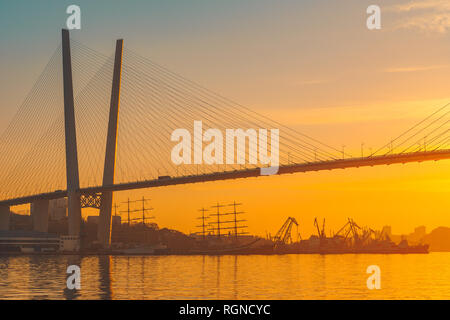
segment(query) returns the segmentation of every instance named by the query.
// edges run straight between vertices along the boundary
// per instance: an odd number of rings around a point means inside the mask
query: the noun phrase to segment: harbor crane
[[[320,231],[319,225],[317,220],[317,216],[314,221],[314,225],[316,226],[319,238],[322,239],[322,238],[326,238],[325,231],[325,218],[323,219],[323,223],[322,228]]]
[[[291,234],[292,226],[295,224],[297,228],[297,233],[300,238],[300,234],[298,232],[298,223],[294,217],[288,217],[284,224],[282,226],[276,234],[273,240],[276,244],[288,244],[293,242]]]
[[[353,219],[349,218],[345,225],[334,234],[334,239],[341,239],[346,242],[350,245],[356,245],[358,246],[366,244],[374,239],[377,239],[377,232],[370,228],[367,227],[361,228]]]

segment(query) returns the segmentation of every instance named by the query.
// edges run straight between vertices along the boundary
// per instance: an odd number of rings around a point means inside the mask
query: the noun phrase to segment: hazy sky
[[[79,4],[82,14],[82,30],[72,32],[73,37],[96,50],[111,54],[116,38],[125,38],[125,45],[145,56],[209,88],[262,113],[338,147],[345,143],[349,150],[358,150],[362,140],[368,146],[377,147],[450,100],[450,2],[443,0],[392,1],[384,0],[289,0],[277,1],[261,0],[99,1],[48,1],[0,0],[0,87],[1,105],[0,132],[5,128],[60,41],[60,29],[65,26],[67,5]],[[430,226],[450,224],[450,219],[444,212],[449,204],[449,163],[443,163],[372,168],[268,178],[258,186],[250,181],[210,184],[162,189],[152,192],[152,198],[158,198],[153,206],[160,206],[159,223],[185,231],[192,230],[197,207],[210,203],[234,200],[237,194],[243,195],[239,201],[246,203],[253,231],[261,233],[266,229],[274,233],[288,215],[298,215],[311,233],[312,218],[316,215],[329,217],[337,225],[349,215],[368,223],[382,225],[385,221],[404,233],[421,222]],[[382,30],[370,31],[366,28],[366,8],[371,4],[378,4],[382,11]],[[261,205],[258,201],[265,192],[277,200]],[[182,219],[178,212],[182,207],[191,212]],[[166,200],[176,196],[177,202],[165,206]],[[336,203],[344,205],[336,212]]]

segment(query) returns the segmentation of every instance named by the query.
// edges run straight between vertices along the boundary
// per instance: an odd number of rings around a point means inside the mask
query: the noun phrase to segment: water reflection
[[[450,253],[432,253],[428,255],[295,255],[273,256],[84,256],[0,256],[0,299],[336,299],[407,299],[411,298],[426,299],[450,299]],[[382,279],[382,290],[368,290],[366,286],[366,267],[373,264],[380,266]],[[69,290],[66,285],[67,277],[66,270],[69,265],[77,265],[81,267],[81,290]]]
[[[99,278],[100,295],[100,299],[104,300],[108,300],[113,299],[112,278],[112,273],[111,264],[112,256],[99,256],[98,259],[100,280]]]
[[[238,256],[234,256],[234,266],[233,289],[233,299],[237,299],[238,294],[237,285],[237,272],[238,260]]]
[[[221,256],[216,256],[216,266],[217,264],[216,273],[217,280],[216,283],[216,289],[217,291],[216,298],[219,298],[220,296],[220,262]]]

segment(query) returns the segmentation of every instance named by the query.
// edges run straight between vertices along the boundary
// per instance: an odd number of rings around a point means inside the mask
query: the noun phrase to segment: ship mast
[[[208,211],[208,210],[203,207],[202,208],[198,210],[202,212],[202,215],[196,219],[200,219],[202,220],[202,224],[196,227],[200,227],[202,228],[202,232],[201,232],[203,240],[205,240],[206,234],[206,221],[208,218],[209,217],[205,216],[205,212]]]

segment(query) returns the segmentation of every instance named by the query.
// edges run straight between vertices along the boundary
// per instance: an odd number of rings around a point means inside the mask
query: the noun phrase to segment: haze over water
[[[238,256],[92,256],[87,257],[71,256],[0,256],[0,299],[450,299],[450,253],[429,253],[431,254],[387,255],[376,254],[368,255],[296,255],[264,256],[260,255]],[[77,291],[66,289],[66,267],[73,264],[81,266],[81,290]],[[378,265],[381,270],[381,290],[368,290],[366,283],[368,276],[365,269],[370,265]]]

